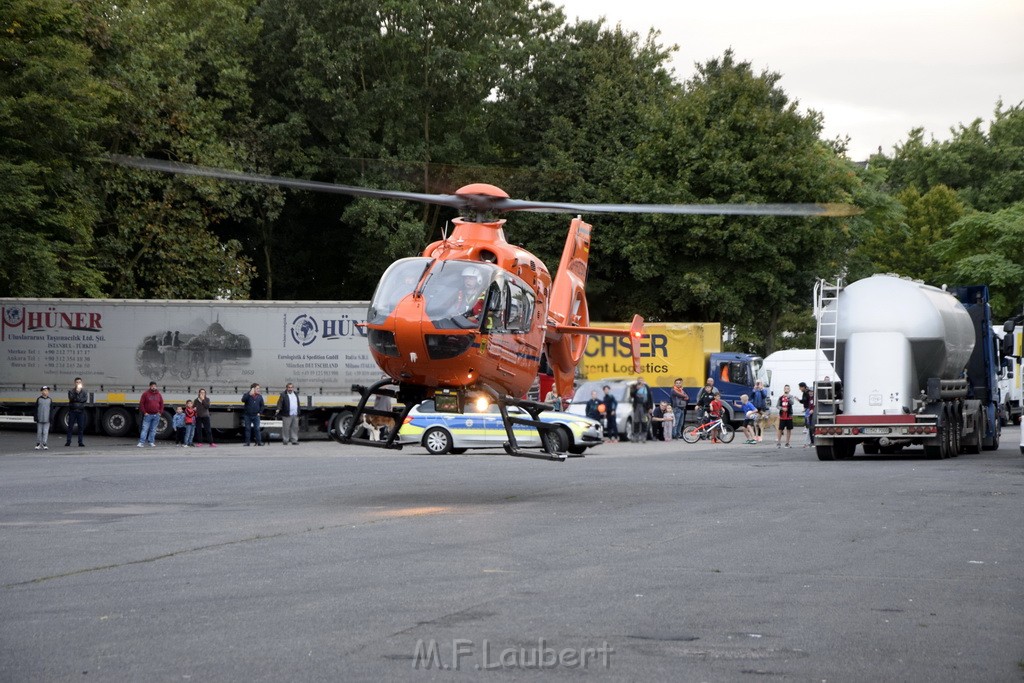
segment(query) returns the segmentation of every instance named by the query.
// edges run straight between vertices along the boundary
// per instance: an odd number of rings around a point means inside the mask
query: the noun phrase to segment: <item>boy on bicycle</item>
[[[714,389],[713,397],[708,407],[708,410],[711,420],[718,421],[722,419],[724,412],[724,405],[721,399],[720,391]],[[712,443],[718,443],[721,430],[719,425],[716,425],[711,432]]]

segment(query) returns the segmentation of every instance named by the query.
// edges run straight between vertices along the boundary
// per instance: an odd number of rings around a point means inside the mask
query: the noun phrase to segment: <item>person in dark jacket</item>
[[[47,445],[51,419],[52,401],[49,395],[49,390],[48,386],[42,386],[40,390],[40,395],[36,400],[36,407],[34,415],[34,419],[37,425],[37,443],[34,448],[37,450],[49,450]]]
[[[709,377],[706,382],[705,386],[699,391],[696,400],[696,405],[699,412],[699,419],[706,419],[709,414],[709,408],[711,403],[714,399],[715,390],[714,385],[714,378]]]
[[[84,384],[82,378],[76,376],[74,388],[68,391],[68,421],[65,447],[70,447],[76,424],[78,429],[78,447],[84,447],[85,407],[88,402],[88,395],[84,388]]]
[[[212,438],[210,411],[211,401],[205,388],[200,388],[197,397],[193,403],[196,410],[197,432],[201,439],[205,438],[207,444],[211,447],[217,447]],[[195,444],[201,446],[202,442]]]
[[[596,390],[591,392],[591,396],[586,405],[585,410],[586,417],[599,421],[601,420],[601,412],[600,407],[601,403]]]
[[[605,421],[605,438],[610,441],[619,441],[619,434],[617,428],[617,421],[616,412],[618,401],[612,393],[609,384],[602,387],[604,394],[602,401],[605,407],[604,415]]]
[[[263,446],[260,423],[260,416],[265,407],[265,400],[260,391],[259,383],[253,383],[249,391],[242,395],[241,401],[244,405],[243,416],[244,446],[250,446],[251,438],[254,437],[256,446]]]
[[[646,384],[644,378],[639,377],[631,389],[630,394],[632,405],[632,430],[629,436],[632,442],[642,442],[647,440],[650,427],[650,417],[653,410],[653,399],[651,390]]]

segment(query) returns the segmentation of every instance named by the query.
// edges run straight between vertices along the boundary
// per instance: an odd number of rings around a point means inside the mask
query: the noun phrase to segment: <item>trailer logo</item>
[[[62,312],[51,306],[44,311],[26,311],[25,307],[9,306],[3,309],[2,323],[0,323],[0,340],[5,340],[8,330],[17,330],[21,332],[40,332],[54,330],[70,330],[82,332],[102,332],[101,314],[87,311]]]
[[[311,345],[319,339],[324,341],[339,340],[358,336],[366,338],[367,333],[361,321],[357,319],[353,319],[346,315],[336,318],[323,317],[319,319],[310,314],[304,313],[295,317],[289,325],[286,317],[283,321],[285,330],[287,334],[283,333],[282,343],[286,342],[288,334],[295,344],[304,347]]]
[[[312,317],[305,314],[297,316],[292,322],[290,331],[292,339],[301,346],[307,346],[315,342],[319,334],[319,327],[316,320]]]
[[[23,320],[23,309],[12,306],[4,309],[4,326],[17,327],[21,327]]]

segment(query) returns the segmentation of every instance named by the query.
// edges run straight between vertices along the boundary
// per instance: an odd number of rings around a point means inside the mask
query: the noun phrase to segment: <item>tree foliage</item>
[[[116,92],[110,108],[118,123],[106,143],[109,151],[230,167],[255,158],[254,141],[259,137],[252,112],[250,62],[256,52],[256,28],[247,18],[245,0],[199,0],[185,4],[131,0],[106,8],[111,40],[98,55],[97,71],[106,77]],[[239,221],[251,224],[256,216],[273,216],[280,193],[260,188],[173,177],[108,167],[103,185],[105,213],[97,225],[98,256],[110,282],[109,295],[127,297],[247,297],[253,273],[253,257],[243,252],[243,242],[226,236],[225,226]],[[250,254],[257,253],[258,243],[248,245]]]
[[[653,132],[638,149],[641,170],[635,185],[653,188],[659,201],[772,202],[845,201],[858,183],[852,168],[820,140],[821,116],[814,111],[803,113],[779,86],[780,75],[768,72],[755,74],[749,63],[737,61],[729,52],[698,67],[697,76],[674,98],[651,112]],[[807,306],[814,278],[828,275],[850,242],[845,222],[826,219],[733,216],[710,218],[652,217],[655,238],[626,248],[645,267],[633,269],[633,275],[650,283],[644,290],[662,302],[665,319],[728,320],[737,330],[739,344],[770,351],[783,314]]]
[[[91,24],[85,3],[70,3],[59,0],[11,0],[0,15],[0,224],[4,227],[4,243],[0,251],[0,292],[28,296],[101,296],[105,284],[103,274],[96,266],[93,235],[100,211],[93,159],[103,150],[97,139],[110,121],[105,112],[110,95],[108,86],[91,71],[92,54],[86,39],[97,27]]]
[[[992,297],[992,306],[997,319],[1005,319],[1020,312],[1024,287],[1024,201],[993,213],[979,212],[965,216],[950,227],[949,236],[933,245],[931,253],[951,265],[950,275],[955,283],[988,283]]]
[[[913,130],[891,158],[876,155],[863,169],[845,160],[842,140],[822,140],[822,114],[806,110],[783,89],[783,75],[756,70],[729,52],[701,63],[694,79],[681,84],[667,67],[673,51],[655,31],[642,35],[588,20],[569,23],[554,4],[524,0],[80,0],[9,0],[0,11],[0,216],[7,238],[0,254],[0,295],[365,299],[390,261],[418,253],[455,214],[429,206],[290,191],[122,169],[103,162],[104,153],[120,153],[390,189],[448,193],[469,182],[492,182],[519,198],[584,202],[855,202],[865,212],[852,220],[595,214],[589,290],[593,319],[622,319],[637,311],[654,320],[717,320],[736,331],[736,348],[769,352],[784,334],[810,334],[809,301],[814,279],[844,274],[850,279],[885,270],[936,281],[990,281],[1003,309],[1021,307],[1019,215],[1024,196],[1024,109],[997,103],[992,122],[961,125],[942,143]],[[557,215],[509,214],[506,234],[555,266],[569,221]]]

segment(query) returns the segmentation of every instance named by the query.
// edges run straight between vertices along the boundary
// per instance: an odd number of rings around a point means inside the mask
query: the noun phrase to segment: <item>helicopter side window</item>
[[[534,296],[531,290],[513,282],[509,284],[508,307],[508,330],[515,332],[524,332],[529,330],[534,308]]]
[[[490,286],[487,298],[487,312],[484,323],[483,331],[502,331],[506,330],[505,303],[507,296],[507,287],[502,287],[499,282],[494,282]]]

